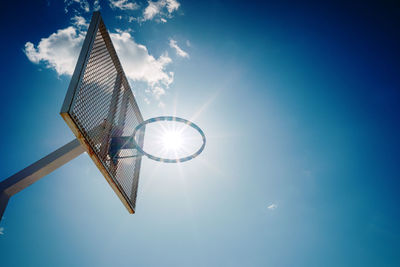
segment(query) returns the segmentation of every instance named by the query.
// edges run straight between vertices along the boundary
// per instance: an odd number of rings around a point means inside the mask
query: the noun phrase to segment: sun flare
[[[164,147],[164,149],[171,151],[170,150],[176,151],[182,148],[182,137],[180,133],[176,131],[166,131],[163,136],[162,138],[162,142]]]

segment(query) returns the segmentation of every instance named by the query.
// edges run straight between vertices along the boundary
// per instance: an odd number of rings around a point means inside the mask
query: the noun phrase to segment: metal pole
[[[78,156],[85,151],[77,138],[41,159],[15,174],[0,183],[0,222],[10,197],[37,181],[41,178],[55,170]]]

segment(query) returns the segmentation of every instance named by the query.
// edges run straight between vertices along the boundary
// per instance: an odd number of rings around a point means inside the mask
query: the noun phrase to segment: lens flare
[[[166,131],[163,136],[162,139],[162,141],[164,148],[165,149],[169,151],[177,151],[182,148],[183,140],[182,142],[182,137],[180,133],[176,131]]]

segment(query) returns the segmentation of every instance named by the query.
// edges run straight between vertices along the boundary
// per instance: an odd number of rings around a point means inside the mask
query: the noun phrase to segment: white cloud
[[[146,104],[150,104],[151,102],[149,98],[151,97],[151,98],[157,102],[158,102],[158,107],[162,108],[165,107],[165,103],[162,101],[162,97],[166,94],[166,90],[163,87],[159,86],[152,86],[154,87],[149,87],[145,89],[145,93],[146,95],[144,101],[145,99]],[[173,73],[170,74],[173,75]]]
[[[272,204],[267,207],[269,210],[274,210],[278,207],[277,206],[276,204]]]
[[[160,103],[162,98],[165,94],[167,89],[174,79],[174,73],[166,70],[167,66],[173,62],[166,51],[157,58],[150,54],[146,46],[136,43],[129,31],[116,30],[116,32],[110,34],[113,43],[126,75],[130,79],[134,81],[144,82],[150,89],[146,93]],[[85,37],[85,31],[87,28],[86,20],[80,16],[74,16],[71,20],[72,26],[57,31],[46,38],[42,38],[37,45],[30,42],[26,42],[24,52],[30,61],[37,64],[44,64],[47,68],[54,69],[58,75],[72,75]]]
[[[139,5],[137,3],[133,2],[128,2],[128,0],[109,0],[110,6],[111,8],[115,9],[117,8],[123,10],[134,10],[139,9]]]
[[[88,12],[90,11],[90,7],[88,1],[86,0],[64,0],[65,6],[65,13],[67,13],[69,8],[71,5],[75,5],[86,12]]]
[[[75,15],[71,20],[73,21],[73,25],[77,26],[75,27],[80,27],[87,28],[89,25],[86,21],[82,16]]]
[[[99,0],[95,0],[93,4],[93,10],[96,11],[100,10],[101,8],[100,3],[99,5]]]
[[[0,227],[0,235],[4,235],[4,227]]]
[[[149,53],[147,49],[144,45],[136,43],[128,32],[124,32],[122,33],[112,33],[111,36],[114,46],[120,59],[126,74],[132,80],[144,81],[153,87],[157,85],[169,86],[173,81],[173,72],[167,73],[165,69],[167,65],[173,62],[166,52],[157,59]]]
[[[165,95],[165,89],[164,89],[161,87],[157,86],[152,88],[152,93],[154,97],[158,100],[160,100],[160,97],[164,95]]]
[[[172,39],[170,39],[169,45],[170,47],[175,49],[177,55],[184,58],[189,58],[189,54],[188,53],[184,51],[178,46],[176,41]]]
[[[158,85],[169,86],[173,81],[173,72],[166,72],[165,67],[173,61],[171,59],[166,52],[157,58],[149,54],[147,48],[143,45],[136,43],[128,32],[119,32],[110,34],[115,48],[123,66],[125,73],[131,80],[147,82],[152,87]],[[84,33],[72,26],[65,29],[61,29],[46,38],[42,38],[37,47],[32,43],[28,41],[25,45],[25,53],[30,61],[37,63],[44,62],[48,68],[55,69],[59,75],[72,75],[84,38]]]
[[[167,8],[169,13],[171,13],[176,10],[178,10],[179,6],[180,8],[180,3],[178,1],[174,0],[166,0],[167,4]]]
[[[52,34],[47,38],[42,38],[36,49],[33,43],[29,42],[25,43],[25,53],[30,61],[35,63],[44,62],[48,68],[52,68],[56,70],[59,75],[72,75],[84,38],[84,34],[78,31],[72,26],[67,28],[58,30],[57,32]]]
[[[168,22],[167,21],[165,18],[161,18],[160,21],[164,23]]]
[[[129,23],[133,21],[139,21],[139,19],[131,16],[130,17],[129,15],[128,20]]]
[[[174,0],[159,0],[159,1],[152,2],[154,1],[148,1],[148,5],[145,9],[143,13],[143,21],[149,20],[153,19],[156,15],[160,14],[162,16],[167,15],[169,16],[180,7],[180,3],[178,1]],[[166,15],[163,11],[164,8],[166,8],[168,13]],[[163,18],[160,20],[164,22],[167,20],[163,21]]]
[[[153,2],[149,1],[148,4],[149,4],[145,9],[143,13],[144,19],[145,20],[149,20],[153,18],[156,14],[160,13],[161,8],[163,8],[157,3],[159,2]]]

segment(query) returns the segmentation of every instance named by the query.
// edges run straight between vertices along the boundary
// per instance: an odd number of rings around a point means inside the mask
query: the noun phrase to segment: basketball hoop
[[[0,181],[0,221],[4,212],[10,197],[22,190],[86,151],[130,214],[135,212],[142,155],[159,162],[173,163],[184,162],[195,158],[203,151],[206,141],[203,131],[195,124],[187,120],[172,116],[157,117],[144,121],[109,34],[100,14],[97,10],[93,15],[74,70],[60,114],[77,138],[3,181]],[[168,155],[157,156],[143,150],[143,144],[145,125],[162,121],[183,123],[198,132],[202,140],[202,144],[198,150],[189,156],[182,157],[175,154],[177,158],[172,158]],[[122,149],[135,151],[135,155],[120,153]],[[175,145],[175,152],[178,146],[171,141],[168,145]],[[193,142],[187,145],[194,145],[197,149],[197,143]],[[182,140],[175,137],[172,141]],[[160,153],[165,150],[156,150]]]
[[[123,144],[118,145],[118,148],[115,148],[116,145],[112,146],[114,151],[110,152],[114,161],[114,159],[132,158],[145,156],[153,160],[166,163],[175,163],[184,162],[192,159],[198,156],[204,149],[206,142],[206,138],[204,133],[198,125],[185,119],[173,116],[161,116],[159,117],[155,117],[142,122],[135,128],[132,135],[128,138],[124,140]],[[144,132],[139,130],[147,124],[156,123],[154,122],[167,121],[178,122],[183,123],[191,127],[197,131],[200,135],[202,140],[202,144],[200,148],[195,152],[189,156],[183,157],[177,159],[158,157],[151,154],[143,150],[143,148],[137,143],[136,138],[137,133],[140,132],[143,136]],[[117,156],[118,152],[122,149],[134,149],[137,151],[137,155],[127,156]]]

